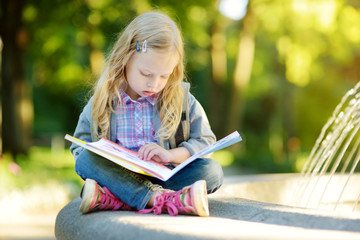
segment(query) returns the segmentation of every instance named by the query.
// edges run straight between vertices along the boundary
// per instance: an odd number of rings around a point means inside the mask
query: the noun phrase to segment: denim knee
[[[75,171],[81,178],[85,180],[88,176],[89,178],[87,171],[86,166],[90,164],[89,162],[89,158],[87,150],[83,150],[78,156],[75,161]]]
[[[207,158],[208,159],[203,159],[207,161],[207,165],[205,165],[204,173],[206,176],[204,175],[204,179],[206,180],[207,184],[207,188],[208,194],[213,193],[221,187],[223,183],[224,179],[224,175],[223,170],[221,166],[217,161],[213,159]]]
[[[75,161],[75,172],[83,179],[90,178],[95,180],[98,181],[97,177],[101,171],[102,165],[106,164],[106,162],[108,162],[108,164],[112,164],[109,162],[104,160],[103,158],[85,149],[78,156]]]

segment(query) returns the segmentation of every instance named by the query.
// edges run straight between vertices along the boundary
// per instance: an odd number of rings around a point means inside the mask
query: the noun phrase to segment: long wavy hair
[[[184,92],[181,83],[184,79],[184,49],[182,36],[175,22],[166,15],[156,12],[149,12],[140,15],[133,20],[124,30],[120,35],[113,48],[110,55],[107,59],[105,69],[96,83],[93,88],[93,125],[96,139],[109,135],[111,111],[115,113],[114,103],[120,104],[121,99],[120,95],[127,89],[128,85],[125,68],[132,55],[136,53],[136,44],[137,40],[141,44],[146,40],[148,49],[155,51],[172,51],[178,55],[178,62],[170,76],[164,89],[159,93],[156,106],[156,111],[159,111],[162,124],[157,137],[164,139],[169,139],[175,132],[180,121]]]

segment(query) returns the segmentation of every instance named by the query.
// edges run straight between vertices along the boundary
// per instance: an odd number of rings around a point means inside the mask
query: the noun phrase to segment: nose
[[[151,89],[155,89],[160,81],[160,77],[155,77],[153,78],[147,82],[147,87]]]
[[[149,89],[154,89],[154,85],[150,82],[149,83],[148,81],[147,86]]]

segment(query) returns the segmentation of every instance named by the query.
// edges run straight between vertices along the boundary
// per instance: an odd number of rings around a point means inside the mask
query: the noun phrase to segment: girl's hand
[[[150,160],[152,159],[158,162],[162,163],[166,163],[179,164],[191,156],[191,155],[187,148],[183,147],[179,147],[174,149],[168,150],[165,149],[159,145],[155,143],[150,143],[144,145],[139,149],[138,154],[139,157],[144,160]]]
[[[146,161],[153,159],[154,160],[161,163],[170,163],[171,161],[171,157],[172,157],[170,152],[159,145],[155,143],[148,143],[150,144],[146,144],[141,147],[138,152],[138,156],[142,159]]]

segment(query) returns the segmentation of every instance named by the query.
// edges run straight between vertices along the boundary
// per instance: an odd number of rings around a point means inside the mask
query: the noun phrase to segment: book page
[[[168,175],[171,170],[165,166],[160,163],[159,163],[154,160],[147,161],[143,160],[138,157],[136,152],[132,151],[104,138],[96,142],[87,143],[87,146],[88,145],[101,150],[109,154],[119,158],[127,161],[151,173],[152,174],[156,173],[156,175]]]
[[[241,141],[242,139],[240,135],[240,134],[236,131],[219,140],[213,144],[203,149],[189,158],[172,170],[172,173],[170,177],[179,171],[187,165],[198,158],[199,158],[212,152],[220,150],[233,144]]]

